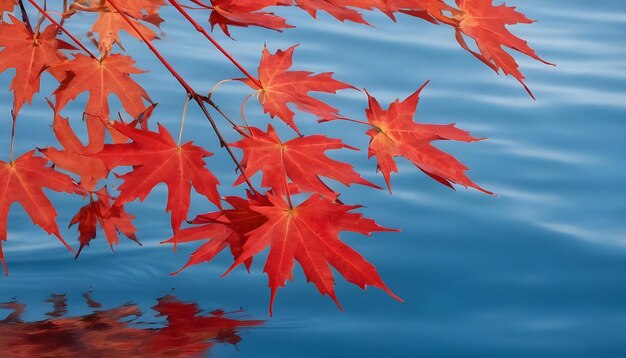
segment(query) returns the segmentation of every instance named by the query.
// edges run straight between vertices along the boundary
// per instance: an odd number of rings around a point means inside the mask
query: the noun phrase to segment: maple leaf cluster
[[[183,268],[211,261],[227,247],[235,260],[225,275],[242,264],[249,270],[254,257],[269,248],[263,269],[269,279],[271,313],[277,290],[292,278],[296,260],[321,294],[329,296],[338,306],[333,268],[349,282],[363,288],[373,285],[397,299],[371,263],[340,239],[341,231],[370,235],[375,232],[396,231],[380,225],[356,211],[361,207],[344,203],[332,182],[383,189],[360,175],[351,164],[328,157],[327,151],[359,150],[337,138],[300,132],[296,119],[302,111],[316,117],[319,122],[348,121],[364,127],[363,135],[370,138],[367,157],[374,157],[387,189],[391,192],[391,174],[399,172],[396,162],[401,156],[436,181],[450,187],[456,184],[491,194],[468,178],[464,164],[432,143],[443,140],[470,142],[482,140],[452,125],[426,124],[414,120],[420,94],[426,83],[403,101],[395,100],[386,109],[365,89],[367,104],[361,119],[344,118],[338,109],[315,96],[320,93],[332,94],[358,88],[335,78],[331,72],[317,73],[293,69],[295,46],[273,52],[264,46],[256,76],[245,70],[188,12],[209,13],[208,22],[230,36],[230,27],[256,26],[280,31],[294,26],[267,8],[296,5],[314,17],[322,10],[340,21],[368,24],[360,11],[380,10],[394,20],[399,13],[454,27],[460,45],[495,70],[514,76],[526,86],[514,58],[502,48],[509,47],[542,61],[525,42],[511,34],[505,25],[531,22],[524,15],[505,5],[494,6],[491,0],[456,0],[456,8],[440,0],[213,0],[209,2],[190,0],[186,7],[174,0],[76,0],[55,12],[41,7],[36,0],[18,1],[0,0],[0,73],[13,68],[11,118],[14,131],[22,106],[32,102],[44,77],[58,84],[47,100],[53,114],[52,128],[61,148],[37,148],[14,159],[12,131],[10,161],[0,161],[0,242],[7,240],[8,211],[12,203],[20,202],[34,223],[72,250],[62,237],[56,222],[57,211],[43,192],[44,188],[81,196],[88,202],[74,216],[69,224],[78,226],[78,254],[96,238],[99,226],[112,249],[121,235],[139,243],[132,215],[125,210],[125,203],[144,200],[158,184],[165,183],[168,193],[165,209],[169,213],[172,235],[164,244],[201,243]],[[134,77],[144,73],[125,52],[120,36],[122,31],[143,42],[187,92],[188,100],[197,103],[240,173],[233,185],[247,185],[245,196],[220,196],[220,182],[211,170],[210,152],[198,144],[182,142],[182,127],[177,141],[162,124],[154,131],[150,129],[156,104]],[[180,13],[246,76],[234,79],[253,92],[241,102],[242,124],[230,118],[213,101],[211,96],[200,96],[154,46],[162,19],[160,9],[167,4]],[[266,115],[279,121],[265,126],[247,122],[243,106],[254,94]],[[64,27],[66,23],[80,20],[79,14],[92,14],[87,46]],[[85,144],[62,112],[69,106],[80,106],[88,137]],[[212,209],[186,224],[189,216],[192,187]],[[227,143],[210,110],[226,118],[241,139]],[[115,96],[130,121],[112,117],[111,96]],[[464,36],[475,39],[479,51],[470,50]],[[31,23],[26,4],[38,15],[39,21]],[[282,126],[291,137],[279,136],[276,126]],[[84,104],[76,99],[87,92]],[[0,260],[7,269],[0,245]]]
[[[210,5],[199,0],[191,1],[210,11],[209,21],[212,26],[218,25],[226,35],[230,36],[229,26],[242,27],[257,26],[279,31],[295,27],[286,23],[287,20],[266,9],[274,7],[287,6],[297,6],[316,18],[319,12],[325,12],[340,21],[348,21],[369,26],[361,11],[379,10],[394,20],[399,13],[426,20],[434,24],[448,25],[454,29],[456,39],[463,49],[469,52],[495,71],[500,71],[517,79],[532,97],[531,91],[524,82],[524,77],[515,60],[503,47],[513,49],[544,63],[550,64],[539,57],[527,42],[514,35],[507,29],[506,25],[527,24],[534,22],[514,8],[505,5],[493,6],[493,0],[455,0],[456,7],[448,4],[443,0],[267,0],[260,1],[222,0],[211,0]],[[478,51],[472,50],[467,43],[464,35],[475,41]]]

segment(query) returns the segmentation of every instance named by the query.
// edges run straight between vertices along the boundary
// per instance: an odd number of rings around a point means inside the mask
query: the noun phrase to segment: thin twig
[[[190,16],[188,12],[181,7],[176,0],[168,0],[168,2],[192,24],[196,30],[202,34],[227,58],[247,77],[257,86],[262,89],[262,86],[258,79],[252,75],[235,59],[198,23]]]
[[[227,115],[223,112],[217,104],[209,98],[204,98],[205,102],[206,102],[210,105],[225,119],[230,123],[234,130],[241,134],[241,130],[240,130],[238,125]]]
[[[24,6],[23,1],[24,0],[20,0],[18,1],[21,12],[22,18],[22,20],[25,24],[27,28],[30,32],[33,32],[33,30],[27,13]]]
[[[58,22],[48,14],[48,12],[40,7],[34,0],[28,0],[36,9],[52,23],[58,27],[62,31],[75,43],[91,57],[97,60],[99,59],[88,49],[83,45],[81,41],[76,38]]]
[[[168,62],[161,54],[147,37],[138,29],[136,24],[124,13],[116,3],[117,0],[106,0],[121,16],[131,27],[135,32],[143,41],[157,58],[176,79],[181,85],[187,93],[200,107],[205,116],[209,121],[220,143],[220,146],[225,148],[231,157],[250,189],[256,193],[259,193],[253,186],[247,177],[242,166],[239,162],[228,144],[225,140],[215,122],[204,104],[205,98],[198,94]]]
[[[372,127],[377,128],[376,126],[370,123],[363,121],[353,119],[344,117],[336,117],[338,118],[326,119],[322,119],[318,120],[318,123],[322,123],[329,122],[335,120],[340,120],[347,121],[360,124],[365,125]]]

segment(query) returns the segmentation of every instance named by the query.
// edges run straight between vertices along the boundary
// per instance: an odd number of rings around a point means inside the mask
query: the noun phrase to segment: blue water
[[[40,321],[51,308],[44,300],[51,294],[66,294],[70,317],[90,313],[81,295],[88,291],[108,309],[133,301],[148,313],[158,298],[171,293],[204,309],[245,310],[247,317],[266,320],[264,326],[243,329],[239,345],[218,344],[207,353],[215,357],[420,357],[626,357],[626,118],[626,3],[620,0],[592,3],[583,0],[509,1],[538,23],[512,28],[557,68],[516,56],[538,101],[532,101],[514,79],[497,75],[456,45],[451,29],[402,16],[395,25],[379,13],[367,17],[376,28],[339,23],[323,14],[317,22],[298,11],[280,10],[299,26],[282,34],[256,29],[233,29],[236,43],[215,32],[226,48],[248,68],[255,69],[264,41],[271,50],[301,43],[295,54],[296,69],[334,71],[339,79],[368,90],[386,105],[397,97],[404,98],[427,80],[416,119],[427,123],[456,123],[487,142],[439,144],[471,167],[470,175],[478,184],[499,194],[496,198],[461,188],[456,192],[437,184],[407,162],[400,161],[400,173],[392,178],[393,194],[361,188],[341,189],[343,201],[367,206],[361,211],[386,226],[403,229],[401,234],[383,233],[369,238],[351,234],[342,237],[374,263],[389,286],[407,302],[400,304],[375,288],[364,292],[339,278],[336,287],[345,312],[340,312],[328,298],[320,296],[297,267],[294,280],[278,293],[274,317],[268,317],[268,289],[260,258],[249,275],[240,268],[224,279],[218,278],[231,262],[228,254],[222,255],[211,264],[193,267],[176,276],[167,275],[184,264],[194,245],[182,246],[177,253],[157,243],[169,237],[169,217],[164,213],[166,189],[160,185],[145,202],[128,205],[136,220],[143,248],[124,240],[113,255],[101,237],[76,260],[57,241],[33,226],[20,206],[13,206],[9,219],[9,241],[3,245],[11,274],[0,281],[0,301],[16,300],[27,305],[23,320]],[[209,90],[218,80],[241,75],[174,13],[166,8],[163,39],[159,44],[165,55],[201,93]],[[178,127],[185,94],[141,45],[126,37],[123,43],[148,74],[136,77],[159,105],[154,118],[174,132]],[[236,175],[226,155],[220,151],[208,124],[194,108],[189,111],[184,137],[198,142],[217,154],[208,163],[224,184],[223,195],[242,191],[228,186]],[[18,127],[17,151],[55,144],[49,128],[52,116],[39,95],[34,106],[24,108]],[[347,143],[366,149],[368,138],[361,127],[346,123],[316,124],[309,115],[301,115],[298,124],[304,133],[320,132],[344,138]],[[346,116],[363,119],[364,93],[346,91],[324,98],[340,107]],[[239,84],[224,84],[213,98],[234,117],[248,90]],[[350,162],[368,179],[383,185],[365,151],[334,155]],[[59,223],[62,228],[83,203],[74,198],[50,194],[59,209]],[[247,105],[248,119],[262,126],[266,121],[257,103]],[[1,146],[8,149],[9,117],[0,124]],[[63,111],[79,127],[79,103]],[[209,210],[203,201],[194,199],[190,216]],[[3,91],[0,102],[2,113],[8,113],[11,97]],[[77,247],[75,229],[62,229],[63,235]],[[50,94],[54,84],[48,77],[41,93]],[[7,88],[10,72],[0,75],[1,87]]]

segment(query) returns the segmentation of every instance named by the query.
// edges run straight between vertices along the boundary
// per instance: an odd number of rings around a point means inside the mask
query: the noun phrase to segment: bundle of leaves
[[[282,7],[298,7],[314,17],[323,11],[339,21],[368,25],[364,11],[380,11],[393,20],[402,15],[450,27],[459,45],[495,71],[515,77],[531,95],[518,65],[508,50],[512,49],[545,63],[525,41],[512,34],[507,26],[533,22],[513,7],[493,4],[493,0],[360,0],[82,0],[66,1],[51,10],[44,0],[0,0],[0,72],[14,69],[12,112],[4,115],[13,122],[9,160],[0,162],[0,241],[7,240],[7,221],[10,204],[20,202],[34,223],[72,249],[63,239],[56,222],[57,211],[42,189],[46,188],[89,199],[69,223],[78,227],[78,253],[96,239],[99,226],[111,247],[118,244],[120,234],[139,242],[133,214],[127,213],[124,205],[138,199],[143,201],[158,184],[166,183],[168,193],[165,210],[170,213],[172,236],[163,243],[200,245],[183,268],[211,261],[228,247],[235,261],[225,274],[242,264],[250,269],[253,258],[269,248],[263,270],[269,276],[270,312],[278,289],[291,279],[296,260],[321,294],[327,295],[339,305],[332,268],[354,285],[378,287],[400,301],[381,278],[374,266],[341,239],[341,231],[370,235],[375,232],[396,231],[382,226],[358,212],[360,206],[343,203],[333,181],[348,186],[356,184],[378,190],[382,187],[365,179],[348,163],[328,157],[327,151],[358,150],[339,139],[300,131],[297,118],[303,112],[318,118],[319,122],[350,121],[369,137],[368,155],[391,193],[391,175],[398,172],[397,160],[402,157],[436,181],[452,188],[455,184],[491,194],[467,177],[468,168],[453,156],[435,147],[436,141],[472,142],[482,140],[453,125],[427,124],[414,120],[418,102],[425,84],[403,100],[384,106],[366,89],[362,91],[365,109],[362,118],[348,118],[316,95],[358,88],[335,78],[331,72],[315,73],[301,69],[292,63],[296,46],[272,51],[264,46],[256,75],[242,66],[209,32],[217,27],[230,38],[233,27],[260,27],[281,32],[295,26],[275,12]],[[221,197],[219,179],[211,172],[210,152],[195,143],[183,141],[184,114],[177,139],[170,134],[170,130],[150,119],[157,106],[136,79],[142,72],[122,46],[121,31],[140,41],[180,84],[188,99],[199,107],[215,134],[214,140],[228,153],[239,175],[233,184],[240,187],[242,195]],[[163,6],[182,17],[240,71],[244,77],[221,80],[206,96],[186,82],[184,73],[173,67],[156,47]],[[15,157],[14,150],[15,131],[23,105],[32,103],[45,73],[58,82],[57,89],[47,95],[53,131],[61,147],[39,148]],[[227,115],[212,99],[213,92],[225,81],[236,81],[251,91],[243,100],[239,118]],[[87,99],[82,110],[88,139],[85,145],[73,128],[81,124],[80,119],[65,119],[61,113],[67,106],[78,106],[77,97],[87,92]],[[245,117],[245,105],[255,95],[264,114],[275,123],[250,123]],[[188,223],[192,188],[205,199],[208,211]],[[64,25],[92,19],[85,44]],[[109,97],[115,96],[129,120],[113,116]],[[233,130],[241,139],[228,143],[222,131]],[[113,173],[119,168],[129,168],[123,176]],[[225,124],[217,123],[215,115],[225,118]],[[77,16],[93,12],[95,16]]]

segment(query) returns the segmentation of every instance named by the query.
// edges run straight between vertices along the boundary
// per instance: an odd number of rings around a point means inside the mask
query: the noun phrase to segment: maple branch
[[[204,101],[208,103],[224,118],[230,123],[234,130],[241,134],[242,133],[237,124],[227,115],[219,108],[219,106],[208,97],[206,97],[205,99],[204,97]]]
[[[190,16],[188,12],[181,7],[176,0],[168,0],[168,2],[192,24],[196,30],[202,34],[227,58],[247,77],[256,85],[260,88],[263,87],[258,79],[253,76],[235,59],[198,23]]]
[[[121,16],[129,25],[148,47],[151,51],[184,88],[190,98],[194,100],[198,104],[205,116],[209,121],[220,143],[220,146],[225,148],[234,162],[250,189],[256,193],[259,193],[254,187],[245,174],[242,166],[239,162],[221,133],[210,113],[204,104],[205,98],[197,93],[170,64],[155,47],[150,39],[147,38],[139,29],[136,25],[120,8],[115,2],[114,0],[106,0]],[[212,105],[215,109],[218,106]]]
[[[24,6],[23,1],[24,0],[20,0],[18,1],[21,12],[22,18],[22,20],[25,24],[27,28],[30,32],[33,32],[33,30],[27,13]]]
[[[62,31],[75,43],[92,58],[98,60],[98,58],[86,47],[82,43],[82,42],[75,37],[66,29],[62,25],[49,15],[47,11],[42,8],[33,0],[28,0],[38,11],[52,23],[58,27]]]
[[[225,148],[228,153],[236,165],[242,177],[251,190],[255,193],[261,195],[254,187],[247,176],[242,166],[234,154],[231,148],[227,143],[223,137],[216,124],[214,120],[210,114],[204,103],[200,97],[196,95],[197,96],[193,96],[194,100],[197,102],[201,109],[204,114],[209,121],[212,127],[220,142],[220,146]]]
[[[197,96],[197,94],[193,89],[182,77],[170,64],[161,54],[152,43],[141,31],[133,21],[129,18],[127,14],[123,12],[121,8],[116,4],[116,1],[110,0],[104,0],[112,6],[129,25],[142,40],[149,48],[157,58],[175,78],[184,88],[190,96]]]
[[[15,134],[16,124],[16,117],[13,113],[13,110],[12,112],[12,126],[10,144],[10,163],[13,163],[15,158],[14,151]]]

